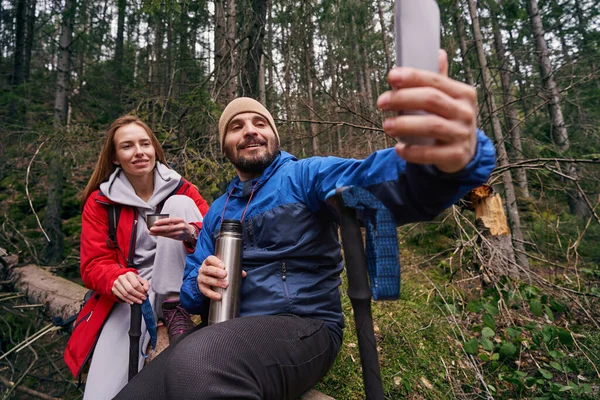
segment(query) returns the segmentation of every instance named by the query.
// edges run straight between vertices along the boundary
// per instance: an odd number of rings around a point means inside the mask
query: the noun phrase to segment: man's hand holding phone
[[[385,119],[383,127],[386,133],[400,140],[404,137],[421,137],[434,139],[435,143],[428,145],[413,145],[400,142],[396,146],[396,153],[407,162],[422,164],[433,164],[443,172],[452,173],[462,170],[471,160],[475,153],[477,141],[476,126],[477,100],[476,90],[469,85],[454,80],[448,77],[447,53],[441,49],[439,56],[439,73],[405,67],[396,67],[389,72],[388,81],[393,90],[383,93],[378,99],[377,106],[385,111],[425,110],[427,114],[413,115],[400,115]]]
[[[397,116],[389,118],[384,122],[384,132],[400,140],[395,149],[399,156],[409,162],[435,165],[442,171],[450,173],[460,171],[474,156],[477,142],[476,129],[477,98],[475,88],[448,78],[448,67],[447,54],[440,49],[440,18],[439,9],[435,0],[396,0],[395,17],[396,67],[389,72],[388,81],[393,90],[382,94],[378,100],[378,105],[382,110],[395,112]]]

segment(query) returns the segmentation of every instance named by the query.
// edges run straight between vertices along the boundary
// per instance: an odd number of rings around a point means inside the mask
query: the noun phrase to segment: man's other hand
[[[220,259],[215,256],[209,256],[204,261],[199,269],[197,279],[199,290],[203,295],[212,300],[221,300],[221,294],[215,291],[214,288],[226,288],[230,285],[227,279],[227,272],[224,265]],[[242,270],[242,278],[246,277],[246,272]]]

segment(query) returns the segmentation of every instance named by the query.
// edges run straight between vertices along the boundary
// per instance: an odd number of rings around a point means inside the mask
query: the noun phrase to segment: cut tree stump
[[[0,275],[3,280],[9,280],[19,292],[24,293],[30,303],[44,304],[47,314],[51,317],[59,317],[66,319],[79,311],[81,303],[87,289],[73,282],[55,275],[41,267],[35,265],[17,266],[18,260],[16,256],[7,255],[0,257]],[[153,359],[168,346],[168,335],[165,327],[158,327],[158,341],[156,350],[149,358]],[[335,399],[316,390],[312,389],[301,396],[299,400],[335,400]]]
[[[481,249],[481,256],[479,261],[483,269],[484,276],[486,276],[486,280],[493,281],[502,276],[508,276],[517,279],[521,276],[515,258],[514,249],[512,243],[512,239],[501,197],[498,193],[494,193],[490,185],[482,185],[472,190],[465,198],[467,202],[467,208],[474,211],[476,216],[476,227],[481,231],[482,239],[479,241]]]

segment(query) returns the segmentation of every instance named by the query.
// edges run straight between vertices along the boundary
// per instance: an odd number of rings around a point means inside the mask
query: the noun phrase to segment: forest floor
[[[400,301],[373,302],[373,316],[386,399],[591,399],[600,397],[600,330],[597,325],[599,310],[597,299],[580,296],[570,303],[556,291],[551,292],[533,285],[515,285],[506,281],[482,290],[478,275],[449,282],[447,267],[442,263],[436,264],[403,249],[402,292]],[[62,359],[62,352],[69,334],[60,330],[50,331],[33,341],[37,333],[49,327],[51,323],[39,305],[28,304],[20,294],[13,292],[9,282],[0,282],[0,386],[3,399],[81,399],[83,390],[71,376]],[[342,349],[331,371],[316,388],[338,400],[364,399],[359,355],[350,302],[343,286],[343,307],[347,324]],[[30,345],[6,355],[9,350],[32,339]]]

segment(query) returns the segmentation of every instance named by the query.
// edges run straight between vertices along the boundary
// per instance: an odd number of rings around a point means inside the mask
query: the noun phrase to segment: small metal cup
[[[147,214],[146,219],[148,231],[153,226],[157,220],[167,218],[169,217],[169,214]]]

